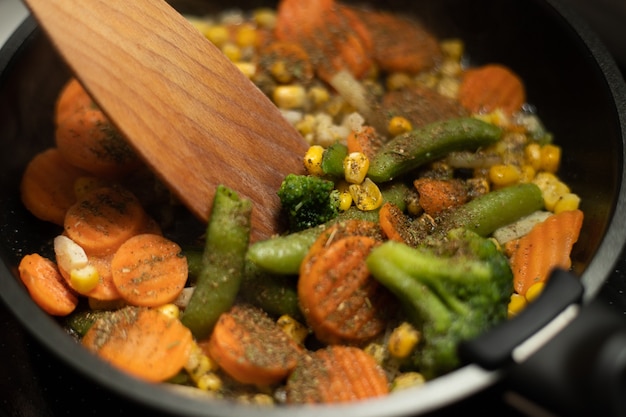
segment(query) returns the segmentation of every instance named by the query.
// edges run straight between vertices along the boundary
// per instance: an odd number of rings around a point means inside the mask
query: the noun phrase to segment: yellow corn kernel
[[[548,172],[539,172],[532,182],[536,184],[540,188],[544,202],[545,208],[549,211],[554,212],[556,205],[564,195],[570,193],[570,188],[553,174]]]
[[[558,200],[554,207],[554,213],[557,214],[564,211],[569,211],[578,209],[580,204],[581,200],[579,196],[573,193],[566,193]]]
[[[325,174],[322,168],[322,163],[324,152],[324,148],[319,145],[312,145],[307,151],[303,159],[304,165],[308,173],[315,176],[321,176]]]
[[[527,289],[525,296],[526,300],[529,303],[535,300],[541,293],[545,287],[545,283],[543,282],[537,282],[533,284]]]
[[[309,333],[307,327],[287,314],[286,314],[279,317],[277,321],[277,325],[292,339],[298,344],[302,344]]]
[[[235,35],[235,42],[239,47],[243,48],[253,46],[255,46],[258,40],[258,35],[257,31],[255,27],[249,24],[244,24],[239,27]]]
[[[340,192],[339,197],[339,208],[338,206],[339,211],[343,212],[347,210],[352,206],[353,200],[352,195],[348,192]]]
[[[235,66],[249,79],[250,79],[255,75],[256,71],[256,66],[254,63],[250,62],[234,62]]]
[[[308,135],[312,135],[314,133],[316,125],[316,119],[314,115],[310,114],[306,114],[302,119],[295,124],[296,129],[304,138]]]
[[[457,98],[460,87],[460,81],[458,78],[450,76],[443,76],[440,80],[436,88],[437,92],[446,97],[453,99]]]
[[[536,174],[536,171],[531,165],[525,164],[521,167],[521,174],[519,182],[523,183],[527,183],[532,182]]]
[[[560,164],[561,154],[561,148],[555,145],[548,144],[541,147],[541,153],[540,157],[541,165],[541,170],[552,173],[556,173],[558,169]]]
[[[70,280],[72,288],[81,294],[86,294],[93,290],[97,286],[99,282],[100,278],[98,271],[93,265],[89,264],[81,268],[70,269]]]
[[[515,316],[521,312],[526,306],[528,302],[524,296],[514,292],[511,296],[508,306],[508,317],[511,318]]]
[[[293,75],[288,68],[287,63],[283,60],[278,60],[273,63],[268,67],[269,72],[276,81],[283,84],[286,84],[293,81]]]
[[[441,51],[444,55],[450,59],[457,61],[461,59],[464,52],[464,43],[459,39],[448,39],[440,42]]]
[[[253,11],[253,20],[258,26],[262,28],[271,29],[275,27],[277,19],[276,12],[270,8],[259,8]]]
[[[220,377],[216,374],[212,372],[199,376],[195,382],[197,387],[201,390],[206,391],[210,391],[214,392],[219,391],[222,387],[222,381]]]
[[[387,357],[387,351],[383,345],[379,343],[373,342],[365,346],[363,350],[375,360],[377,364],[382,365]]]
[[[412,125],[410,121],[404,117],[400,116],[395,116],[390,119],[388,126],[388,131],[391,136],[396,136],[410,131],[413,129]]]
[[[230,34],[228,28],[225,26],[219,25],[215,25],[205,29],[203,32],[206,38],[214,44],[219,47],[227,43],[230,39]]]
[[[497,188],[504,187],[515,184],[519,182],[522,174],[520,168],[514,165],[506,164],[499,164],[490,167],[488,176],[491,183]]]
[[[391,391],[396,391],[404,389],[423,385],[426,381],[424,376],[420,373],[416,372],[406,372],[400,374],[393,379],[391,386]]]
[[[383,197],[381,191],[375,183],[368,178],[367,178],[360,184],[353,184],[349,185],[349,191],[357,208],[363,211],[370,211],[379,208],[383,202]]]
[[[404,322],[393,330],[389,338],[388,345],[388,350],[390,355],[395,358],[402,359],[408,357],[416,346],[420,339],[420,332],[407,322]]]
[[[274,90],[272,97],[276,106],[282,109],[293,109],[302,108],[306,102],[306,91],[304,87],[300,85],[286,85],[282,86],[277,86]]]
[[[308,98],[310,103],[316,108],[318,108],[326,104],[330,99],[330,94],[327,88],[319,86],[314,86],[309,89],[308,94]]]
[[[237,62],[241,61],[242,53],[240,48],[236,44],[229,42],[227,42],[221,46],[221,50],[228,59],[232,62]]]
[[[531,166],[535,171],[539,171],[541,168],[541,146],[536,143],[530,143],[525,147],[524,152],[525,159],[527,164]]]
[[[480,114],[474,115],[474,117],[497,126],[504,127],[509,125],[510,123],[508,116],[500,109],[497,109],[492,112],[485,114]]]
[[[462,72],[462,67],[460,61],[456,59],[446,59],[441,63],[439,71],[443,76],[448,77],[458,77]]]
[[[387,90],[392,91],[404,89],[412,85],[413,81],[411,77],[406,73],[402,72],[395,72],[390,74],[387,78],[385,83]]]
[[[361,184],[364,180],[367,174],[369,167],[369,160],[367,156],[360,152],[352,152],[346,156],[343,161],[344,177],[347,182],[351,184]]]
[[[178,306],[174,304],[170,303],[161,306],[156,309],[170,318],[178,319],[180,316],[180,310]]]

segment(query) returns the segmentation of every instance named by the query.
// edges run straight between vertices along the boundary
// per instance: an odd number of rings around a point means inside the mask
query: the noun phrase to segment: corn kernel
[[[304,87],[299,85],[286,85],[282,86],[277,86],[274,90],[272,97],[276,106],[282,109],[291,109],[302,108],[306,102],[306,91]]]
[[[235,42],[239,47],[243,48],[253,46],[255,46],[258,40],[258,35],[255,27],[249,24],[245,24],[238,28],[235,37]]]
[[[308,94],[308,98],[310,103],[316,108],[322,106],[327,103],[330,99],[330,94],[327,88],[318,86],[314,86],[309,89]]]
[[[514,292],[511,296],[508,306],[508,317],[511,318],[515,316],[521,312],[526,306],[528,302],[524,296]]]
[[[286,84],[293,81],[293,75],[288,68],[287,63],[283,60],[278,60],[273,62],[268,69],[273,78],[279,83]]]
[[[440,42],[441,51],[444,55],[453,60],[459,61],[461,59],[464,52],[464,43],[459,39],[448,39]]]
[[[458,77],[462,72],[462,68],[461,64],[459,60],[455,58],[451,59],[446,59],[442,62],[440,66],[440,70],[439,70],[441,74],[447,77]]]
[[[347,182],[353,184],[361,184],[364,180],[367,174],[369,167],[369,160],[366,155],[360,152],[352,152],[346,156],[343,161],[344,177]]]
[[[200,376],[198,378],[195,382],[197,387],[201,390],[206,391],[214,391],[212,392],[219,391],[222,387],[222,381],[219,376],[214,373],[208,373]]]
[[[581,200],[579,196],[573,193],[565,193],[557,202],[554,207],[554,213],[557,214],[564,211],[569,211],[578,209],[580,204]]]
[[[228,28],[222,25],[215,25],[205,29],[203,32],[206,38],[214,44],[219,47],[220,47],[230,40],[230,34]]]
[[[302,119],[295,124],[296,129],[304,138],[308,135],[312,135],[314,133],[316,124],[316,119],[314,115],[310,114],[306,114]]]
[[[420,332],[407,322],[404,322],[393,330],[389,338],[388,345],[388,349],[391,356],[395,358],[402,359],[408,357],[416,346],[420,339]]]
[[[570,193],[569,187],[557,178],[554,174],[546,172],[541,172],[537,174],[532,182],[536,184],[540,188],[544,202],[545,208],[549,211],[554,212],[556,205],[564,195]]]
[[[343,212],[348,210],[352,205],[353,201],[352,195],[348,192],[340,192],[339,197],[339,208],[338,206],[339,211]]]
[[[368,178],[367,178],[360,184],[352,184],[349,186],[349,190],[355,205],[359,209],[363,211],[370,211],[379,208],[383,202],[383,197],[381,191],[375,183]]]
[[[519,181],[521,183],[527,183],[532,182],[536,174],[536,173],[535,169],[530,165],[526,164],[521,167],[521,175]]]
[[[290,316],[285,314],[279,317],[277,321],[278,326],[293,340],[298,344],[302,344],[308,335],[308,331],[307,327]]]
[[[506,164],[498,164],[490,167],[488,176],[491,183],[496,187],[504,187],[518,183],[521,177],[521,172],[520,168],[514,165]]]
[[[305,168],[310,175],[319,176],[325,175],[322,167],[322,163],[324,152],[324,148],[319,145],[312,145],[307,151],[303,159],[304,164]]]
[[[390,119],[388,126],[388,131],[391,136],[396,136],[410,131],[413,129],[412,125],[410,121],[404,117],[400,116],[395,116]]]
[[[100,279],[100,276],[97,269],[92,265],[89,264],[81,268],[70,269],[70,280],[72,288],[76,290],[79,294],[86,294],[93,290],[98,284]]]
[[[161,306],[157,308],[157,310],[169,317],[174,319],[178,319],[180,316],[180,311],[179,307],[174,304],[170,303]]]
[[[253,20],[258,26],[262,28],[271,29],[275,27],[277,19],[276,12],[270,8],[260,8],[253,11]]]
[[[382,365],[385,360],[387,355],[387,351],[383,345],[379,343],[371,342],[363,348],[364,352],[373,357],[377,364]]]
[[[395,72],[390,74],[387,78],[385,83],[387,90],[391,91],[404,89],[412,85],[413,81],[410,76],[406,73],[400,72]]]
[[[236,62],[241,61],[242,54],[241,50],[237,45],[233,43],[228,42],[223,45],[222,44],[221,50],[228,59],[232,62]]]
[[[235,66],[249,79],[251,79],[256,73],[256,69],[257,69],[255,64],[251,62],[234,62]]]
[[[83,248],[68,237],[64,235],[55,236],[53,243],[57,264],[60,269],[67,272],[87,266],[88,262],[88,258]]]
[[[541,170],[552,173],[556,173],[558,169],[560,164],[561,154],[561,148],[554,145],[548,144],[541,147],[541,154],[540,158],[541,164]]]
[[[525,147],[524,152],[525,159],[527,164],[529,165],[537,171],[541,170],[541,146],[536,143],[530,143]]]
[[[423,385],[426,381],[424,376],[420,373],[416,372],[405,372],[395,377],[391,385],[391,391],[396,391],[404,389]]]
[[[535,300],[541,293],[542,292],[544,287],[545,287],[545,283],[543,282],[536,282],[529,287],[526,292],[525,295],[527,302],[531,302]]]
[[[437,92],[446,97],[453,99],[457,98],[460,87],[460,83],[459,79],[451,76],[443,76],[437,85]]]

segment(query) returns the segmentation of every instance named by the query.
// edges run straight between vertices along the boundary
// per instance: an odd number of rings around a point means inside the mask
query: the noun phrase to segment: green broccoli
[[[278,195],[280,199],[282,207],[287,216],[289,224],[289,228],[291,232],[299,231],[325,223],[336,217],[339,212],[339,200],[340,194],[332,181],[323,178],[310,175],[287,174],[278,191]]]
[[[423,244],[417,248],[393,241],[386,242],[374,249],[368,257],[367,264],[373,276],[398,297],[412,324],[421,331],[422,335],[420,342],[409,360],[411,366],[416,368],[428,379],[444,374],[458,367],[460,363],[457,353],[459,343],[477,336],[507,318],[507,306],[513,290],[512,272],[505,256],[492,241],[467,229],[452,229],[444,239]]]

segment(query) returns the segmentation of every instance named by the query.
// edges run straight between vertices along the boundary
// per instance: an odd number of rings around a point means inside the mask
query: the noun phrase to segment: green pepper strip
[[[239,290],[244,272],[245,255],[248,247],[251,227],[250,222],[252,207],[251,201],[239,197],[237,193],[221,184],[216,190],[206,235],[206,239],[203,255],[203,266],[198,277],[194,292],[181,318],[182,323],[189,328],[196,339],[202,339],[209,335],[220,315],[231,307]]]
[[[420,128],[395,137],[383,145],[371,162],[368,172],[369,178],[377,183],[386,182],[411,171],[427,163],[440,159],[453,151],[472,150],[497,142],[502,134],[502,130],[496,126],[471,117],[466,117],[432,123]]]

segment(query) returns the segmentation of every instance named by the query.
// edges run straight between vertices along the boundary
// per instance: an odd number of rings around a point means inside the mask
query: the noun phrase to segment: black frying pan
[[[554,344],[565,338],[566,345],[581,346],[583,353],[594,352],[584,347],[611,342],[603,352],[619,351],[622,321],[602,310],[597,317],[593,301],[602,284],[612,271],[626,239],[626,226],[621,214],[626,206],[624,191],[624,140],[626,136],[626,89],[614,63],[595,37],[563,4],[555,0],[437,0],[409,1],[392,0],[376,2],[376,6],[417,14],[441,37],[463,37],[472,64],[500,62],[511,67],[523,77],[528,89],[528,98],[565,152],[560,176],[582,197],[585,225],[573,255],[573,275],[555,281],[572,292],[565,298],[557,287],[557,296],[546,293],[541,304],[554,311],[536,310],[530,329],[533,334],[569,305],[581,303],[583,313],[575,316],[573,323],[608,323],[597,344],[588,325],[582,332],[571,325],[550,338]],[[16,278],[16,266],[21,256],[27,252],[49,250],[45,242],[59,231],[33,218],[20,204],[17,185],[26,162],[36,153],[52,143],[52,112],[54,99],[69,73],[33,21],[28,19],[0,52],[0,139],[2,146],[0,157],[0,297],[26,329],[64,363],[97,384],[147,407],[178,415],[218,416],[319,415],[321,409],[283,408],[267,411],[230,404],[187,399],[162,387],[145,384],[119,372],[98,360],[75,343],[54,320],[37,308]],[[496,331],[486,337],[497,337],[496,346],[506,346],[494,352],[481,348],[480,341],[464,350],[466,358],[476,361],[419,389],[411,389],[380,400],[323,408],[325,415],[334,416],[349,414],[364,416],[414,415],[436,410],[500,383],[508,383],[524,395],[564,413],[584,412],[589,403],[593,410],[600,410],[598,397],[563,405],[561,395],[569,396],[571,392],[538,395],[528,388],[549,377],[532,373],[547,368],[539,353],[518,367],[511,360],[511,349],[522,341],[507,338],[505,327],[503,336]],[[181,11],[196,13],[219,9],[199,0],[177,3]],[[570,367],[587,359],[572,360],[568,354],[561,371],[559,384],[573,378]],[[244,8],[275,3],[258,1],[236,2]],[[590,376],[575,372],[575,378]],[[541,349],[550,351],[552,343]],[[607,375],[607,367],[599,367]]]

